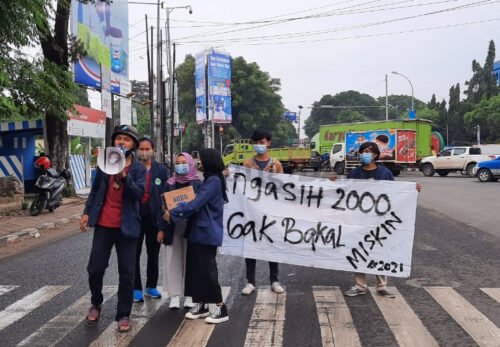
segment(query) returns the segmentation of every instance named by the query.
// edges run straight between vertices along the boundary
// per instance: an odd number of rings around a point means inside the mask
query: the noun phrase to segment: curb
[[[45,230],[53,229],[57,226],[60,226],[80,219],[82,215],[78,213],[70,216],[68,218],[64,218],[58,219],[53,222],[48,223],[44,223],[37,227],[21,229],[21,230],[15,233],[7,235],[0,237],[0,245],[7,243],[11,243],[21,238],[21,237],[30,235],[31,236],[37,238],[39,237],[41,232]]]

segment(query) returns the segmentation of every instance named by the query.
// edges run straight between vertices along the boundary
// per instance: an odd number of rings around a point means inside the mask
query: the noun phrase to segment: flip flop
[[[94,324],[98,322],[100,317],[101,310],[101,306],[99,305],[92,305],[89,310],[88,315],[87,313],[86,319],[89,324]]]
[[[121,332],[127,332],[131,330],[131,322],[129,317],[123,317],[119,319],[118,324],[118,331]]]

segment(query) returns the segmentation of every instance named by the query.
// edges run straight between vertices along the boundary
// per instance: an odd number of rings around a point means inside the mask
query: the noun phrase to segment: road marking
[[[281,294],[274,293],[270,288],[258,289],[256,301],[247,332],[244,346],[282,346],[283,342],[283,333],[285,317],[286,292]]]
[[[313,286],[313,293],[316,305],[321,332],[322,346],[350,346],[354,347],[361,346],[360,340],[352,319],[350,312],[342,293],[339,287]]]
[[[452,288],[448,287],[426,287],[426,289],[429,293],[468,334],[481,346],[498,346],[498,342],[500,341],[500,329],[493,324],[489,319],[473,306]]]
[[[16,285],[3,285],[1,286],[0,287],[0,296],[20,286]]]
[[[216,324],[207,324],[203,319],[191,320],[185,318],[168,344],[167,347],[178,347],[191,346],[202,347],[206,346]],[[226,300],[230,291],[230,287],[222,287],[222,291],[223,301],[227,301]]]
[[[404,299],[395,287],[389,287],[388,290],[393,292],[396,296],[395,298],[386,298],[377,294],[375,288],[370,288],[371,294],[400,346],[414,346],[416,347],[439,346],[439,345],[425,327],[421,321]]]
[[[126,333],[119,333],[117,327],[117,322],[112,322],[98,338],[89,345],[93,347],[127,346],[143,327],[147,322],[166,301],[166,295],[161,295],[163,296],[159,299],[146,298],[144,302],[137,302],[133,304],[131,315],[131,320],[132,326],[130,331]],[[161,286],[157,288],[161,293]]]
[[[19,343],[17,346],[54,346],[75,328],[79,324],[84,320],[90,305],[91,295],[89,291],[87,294],[80,298],[70,306],[63,311],[58,315],[49,321],[28,337]],[[104,303],[114,295],[117,290],[117,286],[104,286],[103,291]]]
[[[0,331],[22,318],[65,290],[69,288],[69,286],[45,286],[30,294],[17,301],[0,312]]]
[[[481,288],[481,290],[487,294],[499,303],[500,303],[500,288]]]

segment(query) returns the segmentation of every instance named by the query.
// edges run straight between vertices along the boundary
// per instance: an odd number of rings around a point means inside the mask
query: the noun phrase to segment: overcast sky
[[[389,73],[389,94],[410,94],[410,85],[402,77],[390,74],[393,70],[407,76],[413,83],[416,98],[428,101],[434,92],[439,99],[447,99],[450,85],[470,79],[472,59],[477,59],[483,65],[491,38],[500,47],[500,1],[458,0],[424,0],[408,1],[386,0],[372,1],[366,0],[338,1],[260,0],[245,1],[227,0],[168,1],[168,6],[191,5],[193,10],[191,16],[186,9],[177,9],[171,13],[171,40],[178,42],[177,62],[181,64],[186,54],[194,54],[206,48],[215,47],[230,53],[233,57],[242,56],[249,62],[255,62],[273,77],[281,80],[282,88],[280,93],[286,108],[298,112],[298,105],[304,105],[302,113],[305,119],[310,112],[309,106],[324,95],[353,89],[376,97],[385,95],[384,75]],[[151,25],[156,25],[156,6],[129,4],[130,42],[130,79],[147,80],[144,15],[149,14]],[[166,16],[162,9],[161,22],[163,28]],[[136,0],[144,2],[155,0]],[[253,24],[240,23],[257,22]]]

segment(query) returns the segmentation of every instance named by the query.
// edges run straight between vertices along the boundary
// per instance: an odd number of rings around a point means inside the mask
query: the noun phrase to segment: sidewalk
[[[41,231],[41,230],[53,228],[57,225],[65,224],[70,222],[75,223],[77,219],[79,219],[83,211],[86,199],[78,197],[74,198],[63,198],[63,204],[52,213],[47,210],[45,210],[37,216],[29,216],[29,208],[25,210],[19,211],[19,213],[13,216],[0,216],[0,245],[1,243],[14,241],[17,237],[29,234],[33,235]]]

